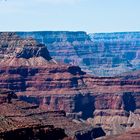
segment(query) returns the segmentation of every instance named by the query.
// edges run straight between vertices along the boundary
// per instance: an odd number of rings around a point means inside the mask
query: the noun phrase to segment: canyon
[[[40,110],[44,110],[48,112],[61,112],[62,110],[66,112],[66,117],[70,118],[74,122],[79,124],[83,124],[85,128],[91,126],[94,128],[103,128],[103,131],[108,135],[122,134],[126,131],[139,128],[140,120],[140,85],[140,72],[139,70],[123,74],[113,77],[103,77],[89,74],[82,70],[80,67],[73,64],[65,64],[55,60],[50,54],[48,50],[46,45],[41,43],[33,38],[34,37],[22,38],[18,33],[6,32],[4,33],[0,33],[0,88],[2,93],[7,90],[14,91],[18,96],[20,100],[35,104],[39,107]],[[2,97],[0,100],[1,103],[6,100]],[[86,39],[92,42],[88,36]],[[81,32],[82,35],[86,33]],[[76,127],[77,131],[80,129]]]
[[[104,33],[100,33],[88,34],[85,32],[79,31],[79,32],[57,31],[46,31],[41,32],[18,32],[18,35],[24,38],[31,37],[44,44],[47,46],[50,53],[53,58],[59,62],[67,63],[68,64],[72,64],[80,66],[83,70],[90,74],[98,76],[103,76],[101,77],[107,76],[109,77],[118,75],[122,73],[128,72],[140,69],[139,53],[140,45],[140,32],[132,32]]]
[[[0,106],[1,111],[0,114],[0,139],[3,140],[15,139],[28,140],[32,139],[35,140],[39,139],[40,140],[50,139],[55,140],[81,140],[86,138],[90,140],[91,140],[99,136],[103,136],[105,135],[102,129],[98,127],[94,128],[93,127],[81,122],[82,123],[77,123],[72,120],[67,118],[65,112],[63,111],[46,111],[42,109],[38,106],[34,104],[30,104],[19,100],[20,99],[12,99],[12,101],[10,104],[6,102],[1,103]]]

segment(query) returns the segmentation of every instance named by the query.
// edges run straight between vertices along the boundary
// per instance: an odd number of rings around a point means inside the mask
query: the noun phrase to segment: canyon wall
[[[4,90],[8,88],[15,91],[21,100],[22,100],[39,105],[43,109],[49,111],[59,111],[63,110],[66,112],[67,116],[75,120],[75,119],[81,122],[81,120],[94,126],[98,126],[103,128],[108,135],[121,133],[126,130],[132,128],[138,128],[140,122],[139,117],[140,119],[140,93],[139,95],[140,90],[139,86],[140,80],[136,78],[138,75],[131,76],[130,79],[122,77],[109,79],[107,78],[103,78],[91,77],[86,75],[81,75],[84,86],[80,86],[81,82],[72,83],[70,79],[74,76],[75,80],[79,80],[78,74],[75,76],[70,74],[70,78],[66,77],[66,74],[62,76],[63,71],[56,72],[52,74],[48,72],[49,70],[48,68],[41,68],[11,67],[1,68],[3,72],[0,77],[1,81],[0,82],[0,88]],[[51,81],[47,82],[46,79],[49,75],[51,77]],[[22,75],[24,70],[28,72],[28,75]],[[134,80],[129,80],[132,78]]]
[[[140,45],[140,32],[135,32],[109,33],[105,33],[89,34],[89,35],[85,32],[53,32],[49,31],[51,32],[19,32],[18,34],[22,37],[26,38],[27,37],[32,37],[38,41],[42,43],[46,44],[51,55],[54,59],[60,62],[77,65],[81,67],[82,69],[88,73],[99,76],[111,76],[118,75],[125,72],[132,71],[140,69],[139,53]]]
[[[89,75],[82,71],[80,67],[72,65],[68,65],[57,62],[51,57],[45,45],[39,43],[31,38],[23,39],[16,35],[16,33],[2,33],[0,38],[1,38],[0,44],[1,52],[0,75],[0,86],[1,92],[7,90],[12,90],[17,93],[20,99],[32,103],[39,105],[43,110],[52,111],[59,111],[64,110],[67,116],[71,117],[74,121],[78,123],[82,122],[90,124],[94,126],[98,126],[103,128],[105,132],[109,135],[121,133],[132,128],[138,128],[140,121],[140,93],[140,71],[129,73],[124,74],[116,77],[98,77]],[[4,102],[4,98],[0,98],[0,102]],[[6,41],[7,45],[3,49],[3,47]],[[10,53],[12,55],[7,55]]]
[[[100,136],[104,136],[105,134],[101,127],[96,128],[81,122],[82,123],[77,123],[67,118],[64,111],[49,111],[43,110],[36,105],[27,103],[19,100],[12,100],[12,102],[10,103],[5,102],[1,104],[0,105],[1,112],[0,113],[0,139],[2,140],[17,139],[25,140],[36,139],[43,140],[47,139],[52,140],[81,140],[86,138],[89,140],[91,140]]]

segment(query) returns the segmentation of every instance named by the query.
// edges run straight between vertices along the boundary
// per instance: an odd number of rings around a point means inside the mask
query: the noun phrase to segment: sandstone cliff
[[[86,138],[89,140],[93,140],[91,139],[96,138],[99,136],[104,136],[104,131],[100,128],[94,128],[90,126],[83,123],[77,123],[67,118],[66,119],[65,112],[63,111],[58,111],[50,112],[40,109],[39,106],[31,104],[26,103],[19,100],[12,100],[11,104],[4,102],[0,105],[0,111],[1,109],[0,116],[0,139],[5,140],[15,139],[28,140],[32,139],[35,140],[35,139],[44,140],[46,139],[53,140],[67,139],[72,140],[81,140]],[[96,131],[100,131],[100,135],[99,135],[95,133]]]
[[[83,122],[93,124],[93,126],[100,126],[104,129],[107,134],[116,134],[121,133],[126,130],[133,128],[138,128],[140,123],[139,118],[140,110],[140,96],[139,94],[140,90],[139,86],[140,80],[140,73],[139,71],[127,74],[117,77],[107,77],[109,78],[91,76],[82,71],[78,66],[68,65],[58,63],[51,59],[46,47],[43,45],[39,44],[31,38],[27,39],[22,39],[14,33],[4,33],[0,35],[5,37],[2,38],[1,44],[5,43],[8,39],[8,46],[1,54],[2,57],[0,67],[0,89],[8,89],[16,91],[20,98],[21,99],[39,105],[43,109],[49,111],[58,111],[65,110],[67,115],[73,119],[77,122]],[[20,44],[24,44],[16,46],[18,40],[20,40]],[[11,56],[7,56],[10,52]],[[12,40],[13,44],[10,46]],[[16,37],[16,40],[12,39]]]
[[[138,69],[140,69],[139,52],[140,46],[140,33],[138,32],[107,33],[89,34],[89,35],[84,32],[19,32],[18,34],[24,38],[31,37],[42,43],[46,44],[52,57],[57,60],[57,61],[66,63],[71,64],[79,65],[83,70],[89,72],[87,73],[93,74],[99,76],[112,76],[120,74],[125,72],[132,71]]]

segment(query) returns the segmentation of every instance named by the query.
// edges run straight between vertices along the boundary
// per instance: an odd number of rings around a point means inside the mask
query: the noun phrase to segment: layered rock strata
[[[100,131],[100,135],[103,136],[104,134],[103,130],[100,128],[94,128],[90,126],[83,123],[76,123],[71,120],[66,118],[65,113],[64,111],[46,112],[47,111],[41,109],[36,105],[30,104],[17,100],[13,100],[11,104],[5,103],[1,104],[0,107],[1,110],[0,115],[0,139],[8,140],[11,139],[20,139],[25,140],[34,139],[38,139],[42,140],[49,139],[57,140],[62,139],[67,139],[80,140],[86,138],[90,140],[97,137],[99,136],[95,133],[97,130]]]
[[[82,69],[88,73],[93,74],[99,76],[113,76],[118,75],[125,72],[132,71],[140,69],[139,53],[140,45],[140,32],[133,32],[111,33],[102,33],[88,34],[85,32],[51,32],[43,31],[45,32],[19,32],[18,34],[24,38],[31,37],[32,37],[40,42],[45,44],[47,45],[52,57],[58,61],[70,64],[79,65]]]
[[[122,76],[116,77],[99,77],[91,76],[82,71],[78,66],[68,65],[58,63],[53,60],[48,53],[47,48],[42,45],[37,45],[38,43],[32,39],[16,39],[19,38],[16,34],[11,34],[7,33],[5,34],[1,34],[5,39],[1,44],[13,36],[16,36],[15,43],[9,46],[13,41],[9,39],[8,43],[8,47],[1,53],[3,58],[0,65],[0,89],[9,89],[15,91],[20,97],[20,99],[39,105],[43,109],[50,111],[56,111],[65,110],[66,114],[72,118],[79,122],[84,122],[99,126],[102,126],[107,134],[116,134],[121,133],[127,129],[135,128],[139,128],[140,100],[140,94],[139,96],[140,89],[139,85],[140,81],[140,73],[139,71],[132,73],[126,74]],[[16,47],[17,40],[20,40],[20,44],[24,44]],[[10,53],[10,57],[6,55]],[[18,48],[18,51],[15,49]]]

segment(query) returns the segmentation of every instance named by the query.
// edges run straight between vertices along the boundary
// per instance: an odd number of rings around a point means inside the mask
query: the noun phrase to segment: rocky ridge
[[[31,37],[35,39],[39,42],[46,44],[50,53],[53,58],[59,62],[60,62],[77,65],[81,67],[84,71],[93,75],[100,76],[107,76],[109,77],[118,75],[123,73],[140,69],[139,55],[140,43],[140,32],[133,32],[111,33],[102,33],[88,34],[85,32],[75,32],[59,31],[53,32],[49,31],[43,32],[18,32],[19,35],[24,38]]]
[[[30,45],[26,48],[26,46],[20,47],[20,53],[15,53],[15,47],[13,51],[8,49],[2,54],[7,54],[7,51],[11,51],[11,56],[7,58],[1,60],[0,71],[0,88],[14,90],[20,97],[20,99],[39,105],[43,109],[50,111],[56,111],[65,110],[67,115],[76,121],[85,122],[91,124],[94,126],[101,126],[105,131],[107,135],[117,134],[121,133],[132,128],[138,128],[139,120],[140,106],[139,102],[140,98],[139,94],[140,90],[139,86],[140,80],[140,73],[139,71],[127,74],[117,77],[99,77],[91,76],[82,71],[78,66],[59,64],[54,61],[50,60],[50,55],[46,54],[49,56],[49,59],[45,58],[42,54],[38,56],[34,50],[38,47],[36,43],[34,45]],[[38,64],[26,63],[30,59],[37,59],[41,57],[38,62]],[[29,55],[26,59],[24,53],[28,52]],[[4,38],[10,38],[8,33]],[[42,65],[42,59],[45,60],[45,64]],[[30,46],[33,51],[29,51]],[[21,45],[23,40],[25,39],[21,39]],[[27,43],[30,42],[27,38]]]
[[[50,112],[40,109],[39,106],[31,104],[18,100],[12,100],[11,104],[4,102],[0,105],[1,112],[0,113],[0,139],[6,140],[13,139],[23,139],[21,140],[38,139],[42,140],[47,139],[51,139],[55,140],[62,139],[80,140],[85,138],[85,137],[91,140],[94,138],[98,137],[98,134],[102,136],[105,134],[101,128],[94,128],[90,126],[83,123],[76,123],[70,119],[66,118],[65,113],[64,111],[58,111]],[[101,132],[97,134],[94,132],[98,131]]]

